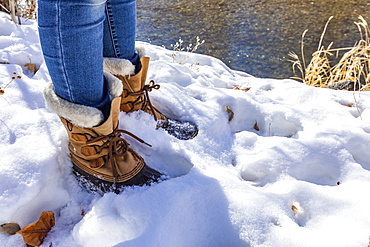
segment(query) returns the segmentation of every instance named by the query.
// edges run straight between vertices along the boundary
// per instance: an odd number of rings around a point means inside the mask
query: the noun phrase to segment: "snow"
[[[46,108],[42,93],[44,87],[50,79],[41,54],[36,22],[28,20],[18,27],[11,22],[7,14],[0,12],[0,87],[4,88],[15,72],[22,76],[8,85],[0,99],[0,224],[14,221],[22,227],[37,220],[42,211],[52,210],[56,216],[56,224],[41,246],[96,247],[114,246],[118,247],[159,246],[163,247],[222,246],[368,246],[370,233],[370,94],[366,92],[357,93],[310,87],[291,79],[281,80],[254,77],[243,72],[231,70],[219,60],[209,56],[180,53],[173,57],[174,51],[140,42],[151,59],[148,77],[161,85],[161,89],[151,93],[152,102],[166,115],[182,120],[191,120],[198,124],[200,131],[197,137],[188,141],[177,140],[162,130],[156,130],[151,116],[143,112],[120,115],[120,127],[132,132],[154,146],[149,147],[127,138],[134,149],[142,155],[148,165],[168,175],[169,179],[151,186],[129,188],[120,194],[107,193],[103,196],[89,193],[79,187],[72,173],[67,146],[68,140],[64,128],[56,115]],[[19,234],[10,236],[0,233],[1,246],[25,246]],[[38,70],[35,75],[23,65],[30,62],[37,65]]]

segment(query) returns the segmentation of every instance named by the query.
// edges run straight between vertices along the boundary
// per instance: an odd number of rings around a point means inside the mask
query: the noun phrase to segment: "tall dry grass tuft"
[[[353,47],[345,48],[332,48],[333,43],[330,43],[326,49],[322,44],[323,39],[328,25],[332,17],[330,17],[324,28],[317,51],[312,54],[312,58],[310,62],[307,66],[304,60],[304,45],[303,40],[307,30],[303,33],[301,50],[302,56],[302,62],[297,54],[292,52],[288,55],[293,58],[292,62],[293,72],[297,68],[301,73],[301,78],[294,77],[306,84],[317,87],[327,87],[336,89],[355,90],[370,90],[370,29],[365,19],[361,15],[359,18],[360,21],[355,23],[360,33],[360,39]],[[334,57],[340,58],[338,63],[332,66],[332,61],[329,59]]]

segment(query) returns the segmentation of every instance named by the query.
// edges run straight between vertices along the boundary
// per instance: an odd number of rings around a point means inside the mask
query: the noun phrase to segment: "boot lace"
[[[109,134],[96,137],[91,137],[86,143],[87,145],[94,146],[98,148],[97,154],[101,153],[104,149],[108,149],[108,153],[106,156],[106,160],[103,166],[109,163],[111,164],[113,176],[115,180],[119,175],[117,171],[118,169],[118,165],[116,161],[115,157],[120,156],[124,156],[128,150],[129,144],[126,140],[121,137],[121,134],[125,134],[132,137],[138,141],[147,145],[151,147],[151,145],[147,143],[143,140],[135,135],[127,131],[116,128],[113,132]],[[103,145],[93,145],[97,142],[103,142]]]
[[[136,92],[130,92],[126,89],[123,90],[127,93],[124,97],[133,96],[137,96],[137,99],[134,101],[130,101],[125,104],[129,103],[133,104],[130,110],[131,112],[137,104],[138,105],[142,104],[141,110],[149,109],[154,117],[155,121],[159,120],[158,119],[156,115],[156,112],[152,104],[149,96],[149,92],[150,92],[154,89],[159,89],[161,85],[155,84],[154,80],[150,80],[148,84],[144,85],[144,87],[140,90]]]

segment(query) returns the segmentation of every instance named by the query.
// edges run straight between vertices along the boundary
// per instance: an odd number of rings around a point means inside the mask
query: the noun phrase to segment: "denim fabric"
[[[114,57],[128,59],[134,63],[138,63],[138,56],[135,51],[136,11],[136,0],[38,0],[38,19],[40,40],[45,60],[57,95],[71,102],[103,109],[110,102],[107,84],[103,75],[103,56]]]

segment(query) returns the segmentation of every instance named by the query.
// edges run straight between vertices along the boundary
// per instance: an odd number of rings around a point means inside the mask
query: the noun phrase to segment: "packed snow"
[[[162,86],[151,94],[152,103],[165,114],[176,119],[194,121],[200,128],[198,136],[188,141],[177,140],[161,129],[155,130],[156,124],[151,116],[143,112],[120,115],[120,128],[130,131],[152,145],[148,147],[128,138],[132,148],[142,155],[148,165],[168,175],[169,179],[150,186],[128,188],[120,194],[108,193],[103,196],[86,192],[77,183],[72,173],[67,144],[67,135],[58,117],[45,106],[42,89],[50,79],[43,60],[35,21],[24,19],[22,25],[14,25],[7,14],[0,12],[0,86],[4,91],[0,98],[0,223],[16,222],[22,227],[37,220],[42,211],[54,211],[57,223],[48,234],[42,246],[65,247],[181,247],[308,246],[365,247],[370,242],[370,94],[366,92],[351,92],[311,87],[290,79],[282,80],[257,78],[240,71],[231,70],[219,60],[209,56],[176,52],[139,41],[137,46],[144,46],[151,59],[148,77]],[[17,247],[25,245],[20,234],[12,235],[0,233],[0,246]],[[37,64],[36,75],[28,69],[27,63]],[[11,78],[19,76],[9,84]]]

